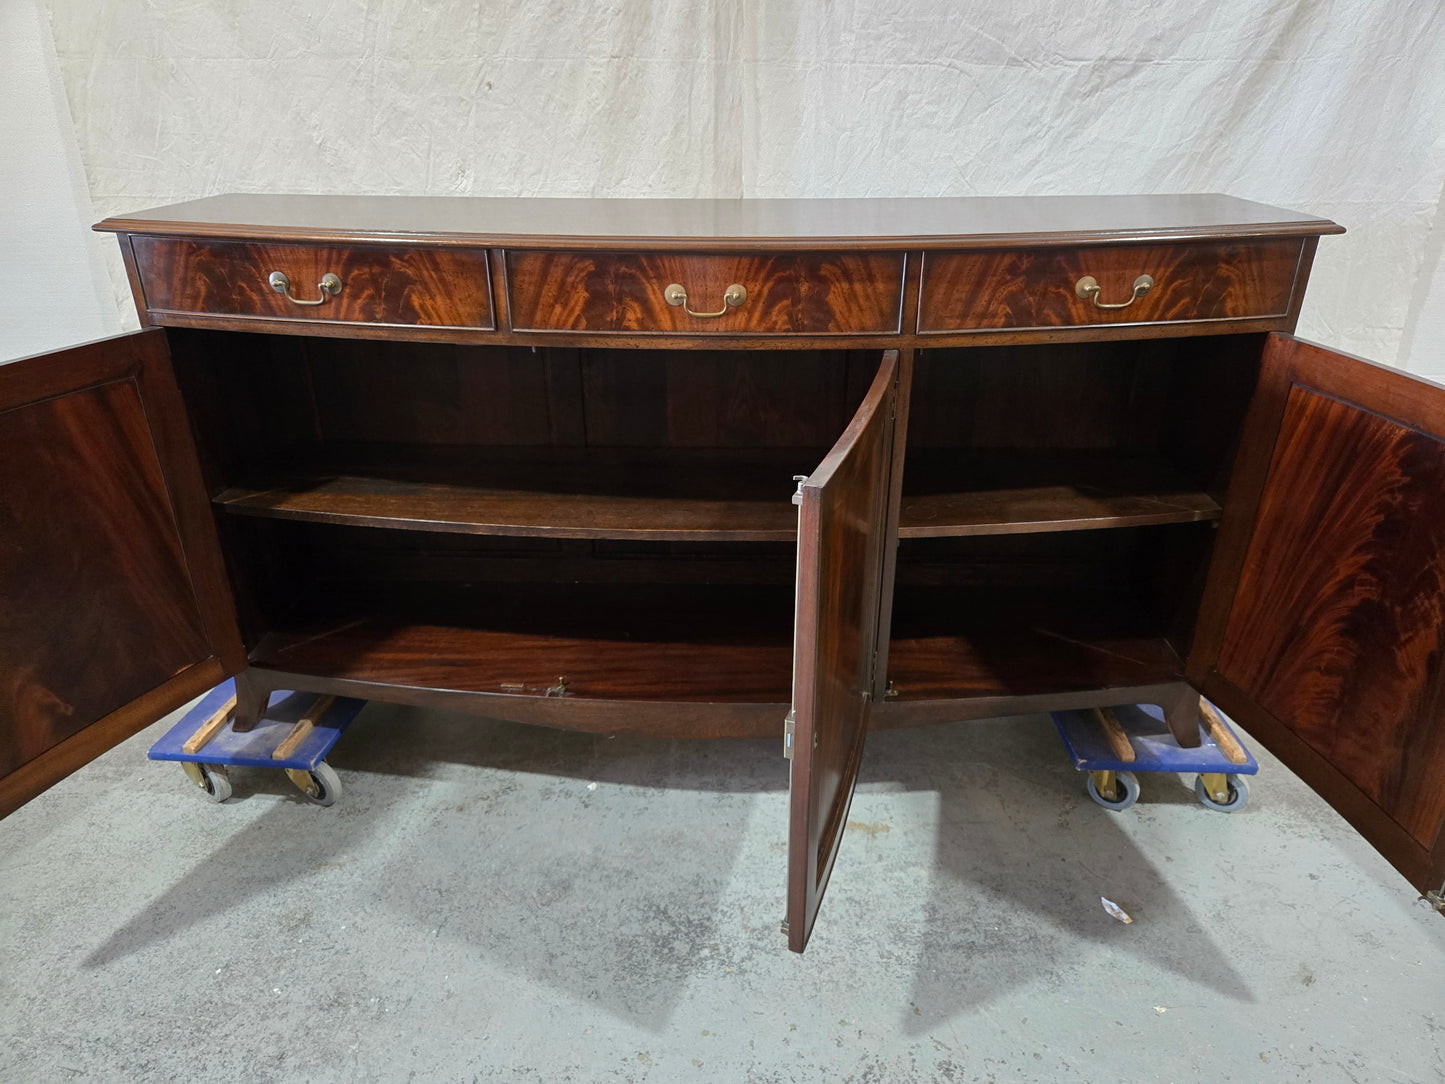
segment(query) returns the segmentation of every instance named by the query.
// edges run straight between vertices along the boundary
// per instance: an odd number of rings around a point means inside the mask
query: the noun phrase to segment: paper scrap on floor
[[[1125,924],[1132,924],[1134,920],[1131,916],[1115,903],[1107,898],[1101,896],[1101,902],[1106,912],[1112,917]]]

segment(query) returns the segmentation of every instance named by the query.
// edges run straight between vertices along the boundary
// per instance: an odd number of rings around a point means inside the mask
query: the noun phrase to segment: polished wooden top
[[[563,248],[582,246],[715,249],[770,248],[963,248],[1036,243],[1084,243],[1318,235],[1344,232],[1329,220],[1219,194],[1187,195],[806,199],[602,199],[229,194],[109,218],[95,227],[99,230],[192,237],[355,242],[380,241]]]

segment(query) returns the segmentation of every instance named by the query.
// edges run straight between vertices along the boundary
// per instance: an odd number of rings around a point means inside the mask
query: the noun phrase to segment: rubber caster
[[[320,806],[331,806],[341,794],[342,786],[338,775],[330,765],[323,761],[311,770],[288,769],[287,774],[295,785],[314,803]]]
[[[1223,801],[1217,800],[1208,787],[1204,775],[1196,776],[1195,793],[1200,803],[1209,809],[1220,812],[1233,812],[1245,806],[1249,797],[1249,790],[1245,778],[1238,775],[1230,774],[1224,776],[1228,797]]]
[[[1137,802],[1140,792],[1140,785],[1136,776],[1132,771],[1114,771],[1115,785],[1115,798],[1111,800],[1107,798],[1100,792],[1095,773],[1089,773],[1086,783],[1087,794],[1095,803],[1106,809],[1117,812],[1128,809]]]
[[[233,795],[232,786],[227,772],[224,766],[203,764],[194,762],[182,762],[183,768],[188,776],[206,795],[212,802],[223,803]]]

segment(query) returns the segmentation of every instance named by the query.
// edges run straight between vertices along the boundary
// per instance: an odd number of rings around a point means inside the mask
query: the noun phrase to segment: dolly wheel
[[[287,774],[295,785],[314,803],[321,806],[331,806],[340,795],[342,788],[339,776],[330,765],[323,761],[310,771],[288,769]]]
[[[1112,773],[1114,778],[1114,797],[1110,800],[1100,789],[1100,785],[1096,780],[1096,773],[1090,772],[1087,778],[1086,788],[1091,799],[1104,808],[1117,812],[1130,808],[1138,799],[1140,792],[1140,785],[1134,772],[1121,770]]]
[[[1211,788],[1217,778],[1208,780],[1202,774],[1196,777],[1195,788],[1196,795],[1201,804],[1210,809],[1221,812],[1233,812],[1245,806],[1249,797],[1248,785],[1243,777],[1233,774],[1224,775],[1224,779],[1227,795],[1223,801],[1217,799]]]
[[[185,761],[181,764],[189,779],[199,787],[212,802],[223,803],[232,796],[232,786],[227,772],[224,766]]]

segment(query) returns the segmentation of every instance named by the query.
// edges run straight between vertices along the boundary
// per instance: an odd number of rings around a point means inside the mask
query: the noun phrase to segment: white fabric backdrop
[[[43,4],[36,0],[0,0],[0,362],[113,334],[121,325],[104,263],[105,240],[87,230],[94,217]]]
[[[1228,0],[1140,5],[1117,0],[758,2],[562,3],[348,0],[288,5],[266,0],[50,0],[52,28],[95,207],[101,215],[224,191],[723,196],[1006,194],[1221,191],[1335,218],[1351,233],[1323,240],[1300,332],[1328,344],[1445,379],[1445,6],[1437,0]],[[111,265],[119,304],[130,305],[118,259]]]

